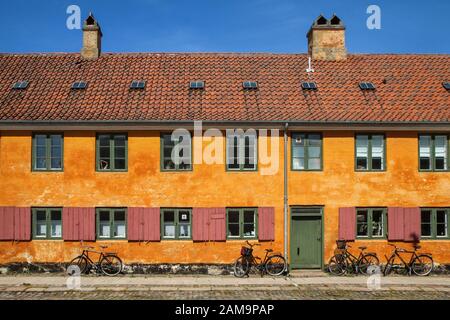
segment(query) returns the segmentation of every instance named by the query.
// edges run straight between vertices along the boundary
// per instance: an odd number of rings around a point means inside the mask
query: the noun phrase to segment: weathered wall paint
[[[283,145],[281,136],[279,146],[279,170],[277,174],[264,176],[257,172],[226,172],[224,164],[206,165],[195,165],[192,172],[160,172],[160,147],[159,132],[149,131],[128,132],[128,172],[120,173],[95,172],[95,131],[70,131],[64,133],[64,172],[31,172],[31,131],[0,132],[0,133],[0,206],[32,206],[157,207],[250,207],[275,206],[275,242],[266,242],[254,251],[262,257],[265,248],[270,247],[283,253]],[[354,132],[333,131],[323,133],[324,170],[320,172],[291,172],[289,158],[289,205],[324,205],[324,258],[326,263],[333,253],[338,235],[338,207],[351,206],[450,206],[450,173],[427,173],[418,171],[418,144],[416,132],[387,132],[387,171],[379,172],[354,172]],[[194,243],[190,241],[168,241],[140,243],[117,240],[113,241],[98,241],[97,244],[107,244],[122,257],[125,263],[230,263],[238,256],[242,241]],[[29,242],[0,241],[0,264],[11,262],[61,262],[68,261],[80,252],[81,243],[44,240],[34,240]],[[437,262],[450,263],[450,241],[439,241],[429,240],[421,242],[424,251],[432,252]],[[366,245],[370,251],[377,251],[384,262],[384,254],[391,251],[386,240],[357,241],[353,246]],[[407,248],[410,244],[399,244]]]

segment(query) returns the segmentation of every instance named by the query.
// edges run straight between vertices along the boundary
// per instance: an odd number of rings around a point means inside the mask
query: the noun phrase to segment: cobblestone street
[[[423,278],[415,277],[393,277],[381,278],[381,282],[378,288],[367,286],[367,277],[332,277],[321,274],[317,276],[306,276],[296,275],[287,278],[253,277],[245,279],[237,279],[230,276],[125,276],[113,278],[89,276],[81,278],[80,288],[75,290],[69,289],[66,284],[67,278],[63,276],[0,276],[0,299],[14,300],[75,299],[173,299],[178,300],[207,299],[304,299],[413,299],[450,300],[450,277],[435,276]]]

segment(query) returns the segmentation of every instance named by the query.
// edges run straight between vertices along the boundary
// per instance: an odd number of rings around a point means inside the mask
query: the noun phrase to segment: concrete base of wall
[[[123,274],[167,274],[216,275],[227,275],[232,274],[233,266],[226,264],[128,264],[123,266]],[[67,263],[34,263],[18,262],[16,263],[12,263],[0,265],[0,274],[8,274],[47,273],[66,273]]]

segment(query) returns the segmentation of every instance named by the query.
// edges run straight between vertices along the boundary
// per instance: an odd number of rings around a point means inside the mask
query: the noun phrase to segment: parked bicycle
[[[379,260],[376,253],[366,252],[367,247],[363,246],[358,247],[360,251],[358,258],[347,250],[352,247],[346,243],[348,242],[341,240],[337,240],[337,248],[334,256],[330,260],[328,265],[328,269],[330,273],[340,276],[350,272],[366,274],[370,274],[370,266],[379,266]]]
[[[427,253],[422,253],[418,254],[417,252],[421,247],[417,245],[414,245],[414,249],[413,251],[400,248],[393,244],[387,244],[394,248],[389,258],[386,255],[387,262],[383,272],[386,277],[389,274],[393,271],[395,271],[398,273],[408,273],[409,276],[413,273],[419,276],[426,276],[430,274],[434,267],[433,259],[431,254]],[[411,254],[409,261],[407,261],[402,257],[401,253]],[[397,258],[400,260],[399,263],[395,263]]]
[[[235,261],[234,268],[234,276],[242,278],[240,277],[248,276],[252,268],[254,268],[259,271],[262,277],[266,273],[272,276],[278,276],[283,274],[287,269],[287,264],[285,258],[279,253],[273,253],[273,249],[265,249],[265,255],[264,260],[258,257],[253,255],[253,247],[261,245],[259,244],[252,244],[246,241],[247,247],[243,246],[241,249],[241,256]]]
[[[72,272],[73,268],[70,266],[77,266],[79,269],[81,274],[85,274],[93,270],[98,273],[100,272],[106,275],[110,276],[114,276],[120,273],[123,265],[121,260],[116,253],[111,252],[97,251],[93,250],[95,247],[83,246],[82,254],[73,259],[69,264],[68,269],[67,267],[68,272]],[[98,261],[94,262],[89,256],[89,254],[98,254]],[[99,246],[104,250],[108,247],[106,246]]]

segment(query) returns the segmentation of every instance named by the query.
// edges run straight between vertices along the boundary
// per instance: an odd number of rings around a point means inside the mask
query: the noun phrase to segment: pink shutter
[[[20,240],[27,241],[31,240],[31,207],[15,207],[14,210],[14,240]]]
[[[388,239],[392,241],[395,240],[400,240],[398,241],[404,240],[405,236],[404,235],[404,208],[400,207],[389,207],[388,210]]]
[[[258,210],[258,236],[259,240],[264,241],[274,241],[275,218],[275,212],[274,214],[275,209],[272,207],[259,207]]]
[[[192,229],[193,241],[209,241],[209,228],[210,224],[209,217],[209,208],[193,208],[192,219]]]
[[[404,241],[410,241],[419,242],[421,234],[421,219],[420,208],[416,207],[412,208],[404,208]]]
[[[95,208],[65,207],[63,210],[63,239],[67,241],[79,241],[83,240],[88,241],[95,241],[96,236],[95,233]]]
[[[226,241],[226,208],[209,208],[209,241]]]
[[[0,240],[14,240],[14,207],[0,207]]]
[[[339,240],[344,240],[351,241],[355,239],[356,231],[356,207],[345,207],[343,208],[339,208]]]
[[[128,208],[128,240],[133,241],[160,241],[160,208],[140,208],[136,207],[134,208]]]

